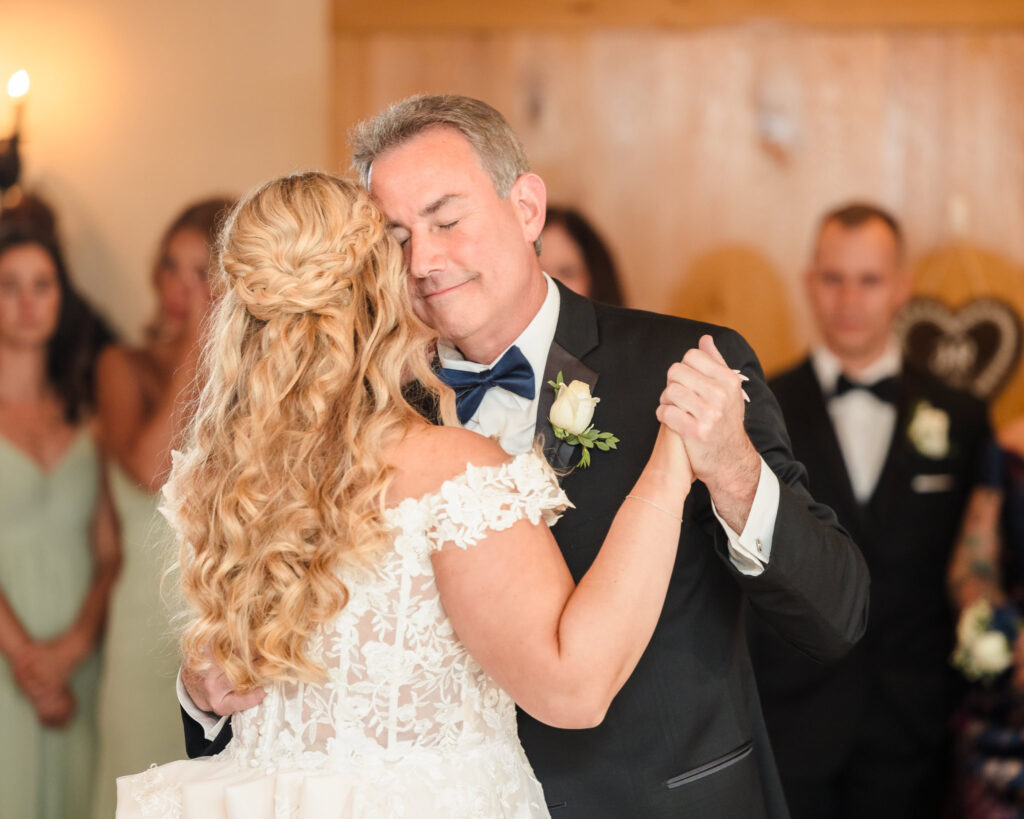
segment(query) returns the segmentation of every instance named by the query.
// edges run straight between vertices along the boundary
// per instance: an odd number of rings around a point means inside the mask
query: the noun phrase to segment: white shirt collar
[[[846,372],[847,377],[858,382],[871,383],[890,376],[897,376],[901,372],[902,356],[898,341],[892,337],[883,353],[869,365],[856,373]],[[823,391],[827,394],[834,390],[838,377],[844,371],[841,362],[827,347],[820,345],[814,348],[811,354],[811,363]]]

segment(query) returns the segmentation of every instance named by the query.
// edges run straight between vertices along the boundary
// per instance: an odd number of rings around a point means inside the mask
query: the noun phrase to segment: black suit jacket
[[[561,371],[566,381],[576,378],[588,382],[599,399],[594,425],[621,438],[617,451],[593,453],[592,467],[571,471],[562,482],[575,507],[552,529],[572,573],[579,580],[594,559],[618,507],[640,473],[653,446],[658,428],[655,412],[669,366],[710,332],[728,362],[749,376],[746,426],[751,439],[780,479],[780,501],[769,567],[756,579],[738,573],[728,559],[725,534],[713,516],[706,488],[695,483],[686,503],[678,557],[660,623],[637,668],[597,728],[577,731],[554,729],[520,713],[520,736],[555,817],[782,817],[787,815],[764,725],[747,648],[741,610],[746,598],[804,651],[831,660],[843,655],[864,632],[869,578],[861,555],[829,509],[810,500],[802,467],[792,459],[782,417],[751,348],[735,333],[712,325],[592,303],[560,286],[561,310],[545,373],[545,382]],[[554,439],[547,417],[554,393],[543,387],[537,425],[554,465],[565,468],[578,461],[578,451]]]
[[[747,817],[787,815],[765,731],[748,654],[741,612],[746,599],[805,652],[830,660],[843,655],[859,637],[865,625],[868,578],[862,557],[831,511],[809,498],[803,468],[793,460],[782,416],[750,347],[733,331],[698,322],[595,304],[561,288],[561,310],[545,373],[545,382],[557,374],[586,381],[600,400],[593,423],[622,439],[614,452],[593,452],[591,467],[570,472],[561,483],[575,505],[552,530],[577,581],[595,558],[619,505],[644,467],[657,433],[656,408],[668,368],[709,332],[727,361],[749,376],[746,426],[753,443],[780,479],[780,501],[769,566],[758,578],[741,575],[729,560],[725,534],[713,515],[706,487],[695,484],[686,502],[679,551],[661,619],[637,669],[614,700],[603,724],[591,730],[567,731],[548,727],[521,713],[519,734],[555,816],[592,817]],[[547,416],[554,392],[544,387],[537,421],[556,466],[571,466],[579,453],[554,439]]]
[[[866,505],[856,502],[821,388],[809,360],[771,381],[792,436],[794,454],[808,469],[815,498],[831,506],[864,552],[872,577],[870,616],[867,635],[839,664],[822,665],[793,650],[764,619],[752,618],[752,650],[770,734],[784,777],[826,777],[841,768],[870,710],[887,718],[892,743],[925,754],[944,740],[957,683],[948,662],[953,642],[953,623],[946,593],[946,571],[968,492],[975,476],[976,458],[989,429],[984,404],[905,361],[900,378],[895,431],[878,484]],[[929,458],[919,452],[906,433],[918,403],[924,401],[945,411],[950,417],[950,448],[946,457]]]

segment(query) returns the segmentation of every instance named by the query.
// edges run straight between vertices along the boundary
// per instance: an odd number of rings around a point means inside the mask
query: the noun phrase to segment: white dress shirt
[[[829,398],[835,390],[837,379],[843,371],[839,360],[828,348],[820,347],[814,350],[811,357],[812,365],[826,399],[827,407],[846,467],[855,498],[862,505],[869,500],[879,480],[891,444],[898,411],[894,405],[880,399],[869,390],[853,389],[840,396]],[[861,371],[844,373],[852,381],[869,384],[900,373],[902,360],[898,344],[893,340],[880,357]]]

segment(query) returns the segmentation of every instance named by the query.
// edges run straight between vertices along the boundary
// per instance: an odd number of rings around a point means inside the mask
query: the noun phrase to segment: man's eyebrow
[[[422,217],[431,216],[450,202],[456,199],[462,198],[462,194],[446,194],[423,208],[418,214]]]

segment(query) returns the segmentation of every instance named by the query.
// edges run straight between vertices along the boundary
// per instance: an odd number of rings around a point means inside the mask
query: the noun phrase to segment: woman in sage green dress
[[[110,467],[112,497],[120,525],[123,556],[123,569],[111,602],[100,689],[97,782],[93,814],[98,819],[111,819],[115,809],[115,780],[119,776],[182,756],[184,741],[174,685],[180,658],[160,586],[166,562],[168,538],[163,517],[157,514],[158,492],[169,470],[171,447],[186,419],[183,411],[193,395],[200,329],[211,299],[206,275],[218,221],[232,205],[229,199],[204,200],[186,208],[168,227],[160,244],[152,276],[159,312],[141,347],[111,346],[99,358],[97,380],[99,414]]]
[[[95,695],[98,673],[97,647],[119,560],[117,540],[92,423],[88,422],[90,357],[88,339],[97,319],[72,288],[53,235],[0,224],[0,657],[0,726],[0,815],[33,819],[70,819],[87,816],[92,793],[95,734]]]

